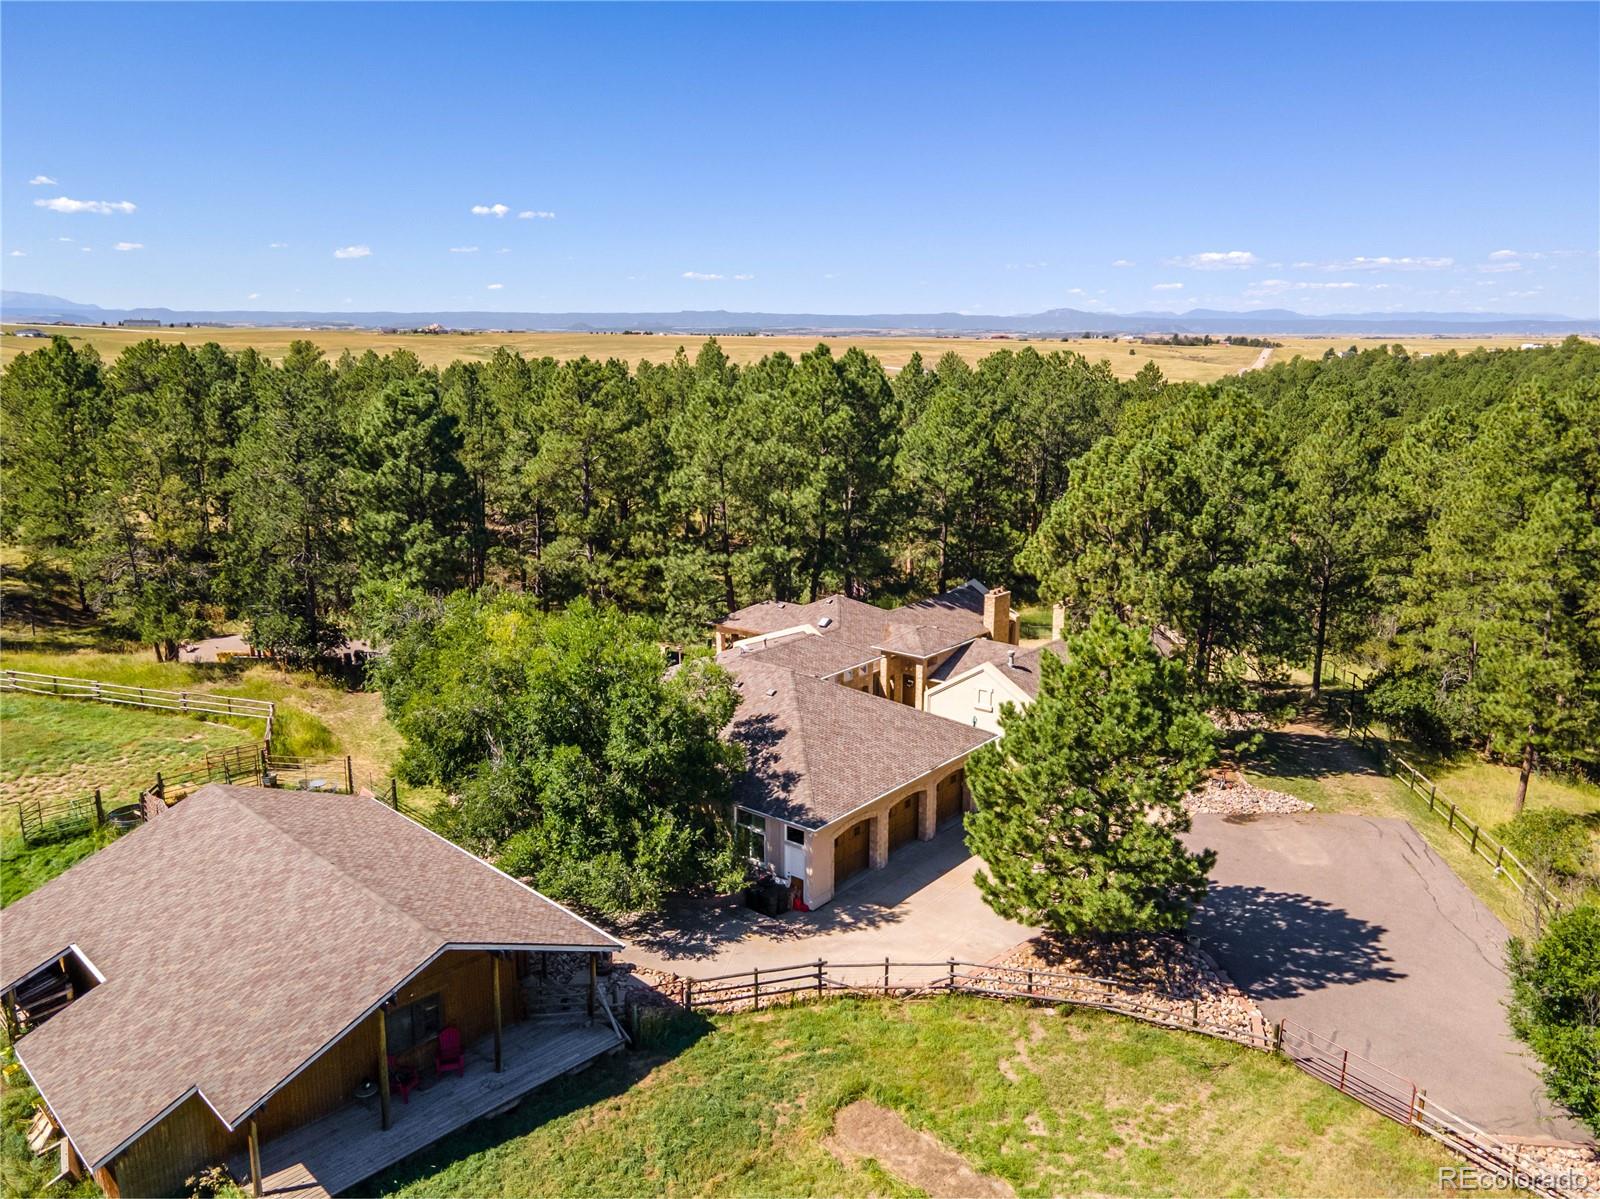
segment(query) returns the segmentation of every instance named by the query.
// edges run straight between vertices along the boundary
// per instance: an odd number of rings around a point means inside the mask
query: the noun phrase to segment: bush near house
[[[1508,967],[1513,988],[1509,1012],[1513,1032],[1528,1045],[1543,1065],[1547,1093],[1600,1134],[1600,905],[1585,904],[1553,918],[1542,935],[1535,940],[1513,938],[1508,945]]]

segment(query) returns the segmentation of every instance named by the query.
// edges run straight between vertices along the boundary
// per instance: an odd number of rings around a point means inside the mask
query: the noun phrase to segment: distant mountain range
[[[1034,314],[995,316],[948,312],[851,314],[731,312],[727,311],[526,313],[477,311],[359,312],[229,310],[111,309],[36,293],[0,291],[0,318],[8,322],[116,323],[125,320],[158,320],[167,324],[231,325],[277,327],[413,328],[436,324],[455,329],[510,331],[603,332],[633,331],[676,334],[792,333],[908,335],[1009,333],[1041,336],[1091,333],[1182,334],[1418,335],[1533,334],[1545,336],[1600,332],[1600,318],[1577,319],[1551,314],[1516,315],[1454,312],[1371,312],[1314,316],[1283,309],[1231,312],[1196,308],[1185,313],[1138,312],[1118,314],[1061,308]]]

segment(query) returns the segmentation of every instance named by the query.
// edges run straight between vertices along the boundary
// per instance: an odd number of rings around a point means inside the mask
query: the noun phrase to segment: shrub
[[[1571,909],[1551,920],[1543,935],[1531,942],[1513,937],[1508,944],[1507,959],[1512,989],[1509,1017],[1513,1033],[1527,1044],[1542,1064],[1545,1087],[1550,1096],[1600,1134],[1600,906],[1589,904]]]
[[[1593,846],[1586,818],[1576,813],[1555,809],[1525,809],[1512,820],[1499,825],[1494,831],[1523,861],[1529,868],[1541,876],[1563,883],[1586,880],[1594,865]]]

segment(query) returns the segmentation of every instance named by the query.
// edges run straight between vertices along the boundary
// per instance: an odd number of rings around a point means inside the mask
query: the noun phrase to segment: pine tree
[[[968,844],[985,864],[975,877],[986,902],[1000,915],[1069,935],[1105,935],[1182,929],[1203,894],[1215,856],[1210,850],[1191,855],[1177,837],[1190,826],[1180,798],[1198,782],[1214,751],[1214,729],[1186,696],[1182,665],[1159,657],[1146,629],[1123,624],[1103,612],[1069,642],[1065,661],[1043,654],[1039,695],[1027,709],[1006,706],[1001,719],[1003,737],[974,753],[966,771],[977,809],[965,825]]]

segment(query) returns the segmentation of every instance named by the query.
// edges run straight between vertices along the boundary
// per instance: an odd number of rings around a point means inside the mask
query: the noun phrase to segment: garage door
[[[962,792],[965,772],[957,771],[939,783],[937,789],[936,820],[941,825],[960,815],[962,808]]]
[[[915,839],[917,828],[917,818],[918,796],[913,794],[891,807],[888,818],[889,849],[891,853],[900,846]]]
[[[860,821],[843,831],[834,840],[834,886],[838,886],[851,877],[867,868],[869,860],[869,835],[871,818]]]

